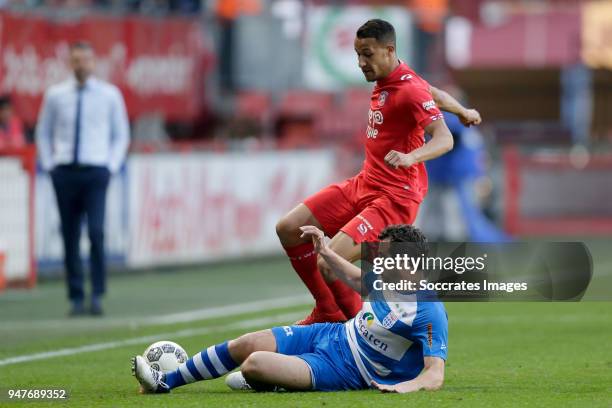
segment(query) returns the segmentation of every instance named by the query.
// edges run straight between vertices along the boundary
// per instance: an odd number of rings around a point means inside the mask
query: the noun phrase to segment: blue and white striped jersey
[[[365,302],[356,317],[345,323],[348,343],[359,370],[366,383],[370,384],[372,380],[382,384],[394,384],[415,378],[424,368],[424,357],[429,356],[439,357],[447,360],[448,319],[442,302],[417,301],[417,294],[406,295],[402,302],[392,302],[381,300]]]

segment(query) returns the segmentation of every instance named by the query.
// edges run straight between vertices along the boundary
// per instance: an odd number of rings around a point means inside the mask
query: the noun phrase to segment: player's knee
[[[249,357],[245,360],[241,366],[241,371],[243,375],[248,382],[249,379],[254,380],[259,380],[261,377],[265,368],[264,360],[265,352],[258,351],[260,352],[255,352],[249,355]]]
[[[293,222],[288,216],[284,216],[277,222],[276,227],[276,232],[279,238],[282,240],[292,233],[295,233],[295,227]]]
[[[234,340],[230,341],[229,345],[228,345],[230,353],[233,357],[237,357],[238,360],[243,360],[247,358],[252,353],[256,350],[256,344],[257,340],[253,333],[249,333],[244,335],[243,335]]]
[[[297,244],[301,241],[299,237],[301,233],[299,229],[300,225],[299,226],[293,218],[289,215],[286,215],[277,222],[276,227],[276,233],[280,240],[283,245],[293,245]]]

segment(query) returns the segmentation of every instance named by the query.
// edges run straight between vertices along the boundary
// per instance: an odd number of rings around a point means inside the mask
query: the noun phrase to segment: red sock
[[[316,306],[322,313],[329,314],[339,311],[338,305],[334,302],[334,296],[317,267],[317,257],[312,242],[308,242],[294,247],[284,248],[287,254],[293,267],[301,279],[307,287],[313,296],[316,302]]]
[[[337,279],[329,284],[328,285],[333,295],[336,303],[340,309],[348,319],[355,317],[357,313],[361,310],[362,302],[361,296],[355,291],[342,281]]]

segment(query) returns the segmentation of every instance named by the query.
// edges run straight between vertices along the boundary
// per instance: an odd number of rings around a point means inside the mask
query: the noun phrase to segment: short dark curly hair
[[[357,30],[356,36],[361,39],[366,38],[375,38],[379,44],[389,44],[396,45],[396,36],[394,27],[387,21],[380,19],[370,19]]]
[[[427,255],[429,248],[428,242],[426,236],[418,228],[408,224],[389,225],[380,233],[378,237],[380,241],[387,239],[392,243],[410,243],[411,251],[415,251],[411,256]]]

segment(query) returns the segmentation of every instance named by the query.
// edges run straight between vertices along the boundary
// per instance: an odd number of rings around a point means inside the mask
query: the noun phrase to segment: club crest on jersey
[[[386,329],[390,329],[395,323],[398,319],[399,319],[397,315],[391,311],[385,317],[382,322],[383,327]]]
[[[389,95],[387,91],[382,91],[379,96],[378,99],[378,106],[381,107],[384,105]]]

